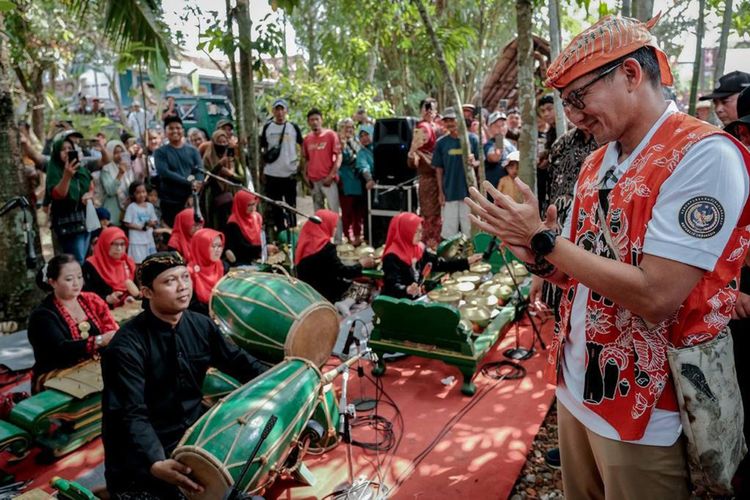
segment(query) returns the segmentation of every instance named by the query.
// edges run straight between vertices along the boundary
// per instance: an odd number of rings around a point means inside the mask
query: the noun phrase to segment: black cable
[[[481,374],[493,380],[516,380],[525,377],[527,373],[525,367],[515,362],[507,360],[502,360],[502,361],[487,363],[482,366],[480,370]],[[502,373],[503,368],[507,369]]]

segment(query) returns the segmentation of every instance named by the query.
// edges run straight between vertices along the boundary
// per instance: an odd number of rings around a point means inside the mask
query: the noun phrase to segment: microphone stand
[[[238,183],[226,179],[202,168],[196,168],[196,170],[211,178],[230,186],[257,196],[260,199],[284,210],[290,212],[307,219],[316,224],[320,224],[322,222],[320,218],[314,215],[308,215],[291,206],[284,201],[280,200],[275,200],[250,189]]]
[[[266,440],[277,421],[277,415],[272,415],[266,423],[258,440],[254,448],[249,456],[232,488],[226,493],[224,499],[227,500],[236,500],[255,499],[260,497],[254,496],[250,496],[244,493],[240,489],[240,484],[244,479],[262,444]]]
[[[412,184],[412,185],[416,182],[416,178],[412,178],[390,187],[378,194],[382,196],[389,193],[397,189],[402,189],[407,188],[407,185]],[[413,186],[408,186],[409,189]]]
[[[521,297],[519,285],[510,267],[509,262],[503,254],[503,265],[507,271],[513,283],[518,299],[514,305],[516,318],[522,308],[531,325],[535,336],[532,340],[532,345],[528,348],[519,347],[519,341],[518,330],[516,333],[516,347],[508,349],[503,353],[505,357],[515,360],[525,360],[531,357],[534,352],[534,345],[538,339],[542,350],[546,350],[546,346],[541,336],[539,329],[529,311],[528,306],[528,300]]]

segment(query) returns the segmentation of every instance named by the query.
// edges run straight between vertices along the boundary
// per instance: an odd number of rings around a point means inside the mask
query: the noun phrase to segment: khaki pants
[[[563,487],[566,499],[575,500],[600,499],[613,500],[680,500],[690,498],[686,454],[682,436],[674,445],[666,447],[632,444],[604,438],[588,430],[558,400],[558,428],[562,467]]]

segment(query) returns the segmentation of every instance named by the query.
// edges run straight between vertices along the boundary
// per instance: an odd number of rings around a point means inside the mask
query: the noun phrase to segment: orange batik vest
[[[750,204],[745,204],[739,221],[713,271],[706,272],[679,309],[671,317],[650,328],[642,318],[593,291],[589,294],[586,310],[586,380],[583,397],[584,405],[612,425],[623,440],[638,440],[642,437],[654,407],[674,411],[678,410],[667,359],[668,346],[682,347],[706,342],[724,330],[731,316],[737,296],[737,279],[750,242]],[[662,184],[671,175],[690,148],[700,140],[710,135],[724,133],[712,126],[682,113],[675,113],[668,117],[618,181],[608,196],[609,207],[606,217],[620,261],[633,265],[639,265],[648,224]],[[571,214],[573,242],[590,252],[614,258],[608,248],[597,218],[599,199],[599,172],[607,147],[601,147],[586,159],[580,172]],[[563,344],[570,330],[570,315],[578,281],[570,279],[560,305],[560,318],[548,356],[548,381],[555,383],[559,374]],[[692,226],[711,233],[711,224],[720,227],[721,210],[701,210],[700,193],[696,193],[695,207],[689,202],[687,213],[679,216],[691,218]],[[743,153],[746,168],[750,171],[750,152],[727,134]]]

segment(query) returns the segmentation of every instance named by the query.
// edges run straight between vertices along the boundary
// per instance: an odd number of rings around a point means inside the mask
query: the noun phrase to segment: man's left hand
[[[523,203],[517,203],[510,197],[500,192],[486,180],[484,184],[488,194],[494,199],[494,205],[474,187],[470,188],[470,197],[464,200],[473,213],[469,216],[474,224],[485,232],[499,237],[503,243],[509,246],[528,247],[531,239],[536,233],[545,229],[554,229],[556,225],[556,208],[553,204],[548,209],[545,222],[540,219],[537,199],[528,186],[517,177],[515,181],[524,198]]]
[[[738,295],[734,310],[732,315],[732,319],[736,320],[741,319],[745,319],[750,317],[750,295],[740,292]]]

